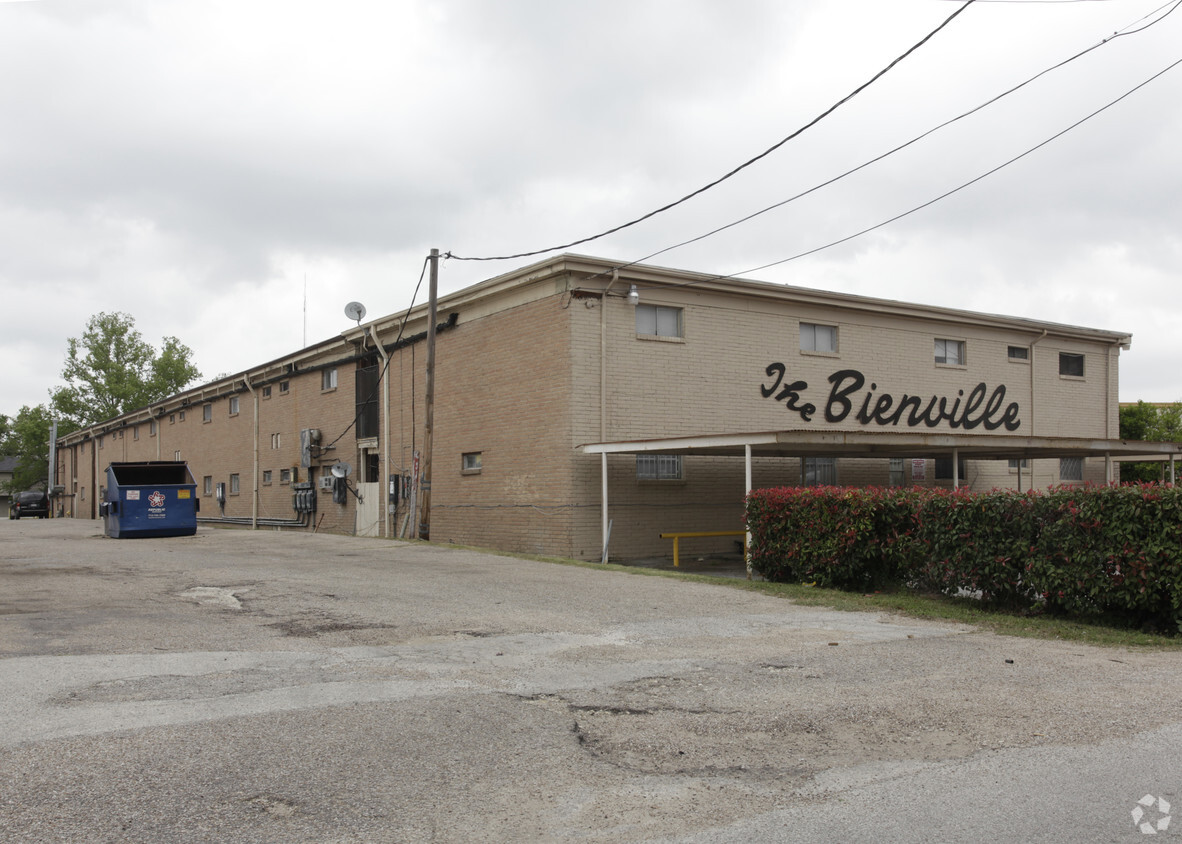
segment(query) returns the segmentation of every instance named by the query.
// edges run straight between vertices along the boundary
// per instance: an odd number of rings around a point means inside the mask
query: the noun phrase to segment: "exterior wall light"
[[[635,306],[639,304],[639,294],[636,285],[632,284],[627,295],[627,300],[630,305]]]

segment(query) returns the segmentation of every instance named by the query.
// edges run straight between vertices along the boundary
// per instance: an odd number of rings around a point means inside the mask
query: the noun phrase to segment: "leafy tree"
[[[49,441],[50,436],[52,413],[44,403],[35,407],[23,406],[13,419],[5,441],[12,454],[20,458],[11,480],[5,484],[6,491],[11,494],[33,488],[44,488],[47,482]],[[59,422],[59,436],[69,432],[70,428],[63,429]]]
[[[1182,442],[1182,401],[1162,408],[1139,400],[1136,405],[1121,407],[1119,411],[1120,435],[1122,439],[1161,442]],[[1158,463],[1124,463],[1121,467],[1121,481],[1155,481],[1162,479],[1163,467]]]
[[[0,413],[0,457],[12,456],[16,454],[14,442],[11,435],[13,421],[6,415]]]
[[[143,407],[180,391],[201,376],[191,361],[192,351],[175,337],[164,337],[159,353],[143,339],[129,314],[104,312],[91,317],[81,338],[69,338],[66,361],[61,375],[68,385],[51,392],[52,408],[60,418],[81,427]]]

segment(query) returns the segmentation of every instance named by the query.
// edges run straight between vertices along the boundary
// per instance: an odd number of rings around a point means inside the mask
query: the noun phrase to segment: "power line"
[[[996,103],[1041,78],[1122,37],[1139,33],[1159,23],[1175,11],[1182,5],[1182,0],[1172,0],[1108,37],[1066,59],[1043,70],[1011,88],[891,149],[838,175],[817,184],[790,197],[707,232],[648,254],[642,257],[614,267],[618,270],[639,264],[666,253],[703,240],[777,209],[818,191],[885,159],[911,146],[937,132]],[[1168,7],[1168,11],[1141,27],[1132,29],[1136,24]]]
[[[1032,147],[970,180],[936,197],[910,209],[850,235],[789,257],[730,274],[722,274],[675,285],[662,285],[666,287],[683,287],[710,281],[739,277],[793,261],[845,243],[897,221],[926,208],[994,174],[1045,146],[1117,104],[1182,63],[1182,59],[1178,59],[1115,99]]]
[[[461,261],[492,261],[524,258],[565,249],[605,237],[635,225],[673,208],[713,188],[771,154],[818,123],[874,83],[925,44],[977,0],[965,0],[962,6],[924,37],[865,82],[810,121],[761,153],[737,166],[722,176],[678,199],[632,220],[599,233],[563,244],[535,250],[500,256],[470,257],[456,255],[448,250],[443,257]]]

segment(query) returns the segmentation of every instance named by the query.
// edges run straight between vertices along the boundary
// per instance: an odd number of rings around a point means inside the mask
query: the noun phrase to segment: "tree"
[[[1119,411],[1120,439],[1160,442],[1182,442],[1182,401],[1162,407],[1138,401],[1136,405],[1121,407]],[[1155,481],[1162,478],[1163,466],[1157,463],[1124,463],[1121,467],[1121,481]]]
[[[12,456],[16,454],[14,442],[12,438],[12,428],[13,420],[6,415],[0,413],[0,457]]]
[[[5,484],[6,492],[12,494],[32,488],[44,488],[47,482],[48,468],[48,456],[52,414],[46,405],[42,404],[35,407],[23,406],[11,423],[5,442],[11,454],[20,457],[11,480]],[[59,436],[63,433],[59,425]]]
[[[51,406],[60,418],[80,428],[148,405],[180,391],[202,376],[191,362],[192,351],[175,337],[164,337],[159,354],[138,332],[130,314],[118,313],[98,313],[90,319],[81,338],[70,338],[62,376],[68,385],[52,392]]]

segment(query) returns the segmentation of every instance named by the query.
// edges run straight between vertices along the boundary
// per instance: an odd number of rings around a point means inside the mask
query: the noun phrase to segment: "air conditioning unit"
[[[321,491],[332,491],[334,486],[335,478],[331,475],[327,475],[319,478],[318,487]]]

